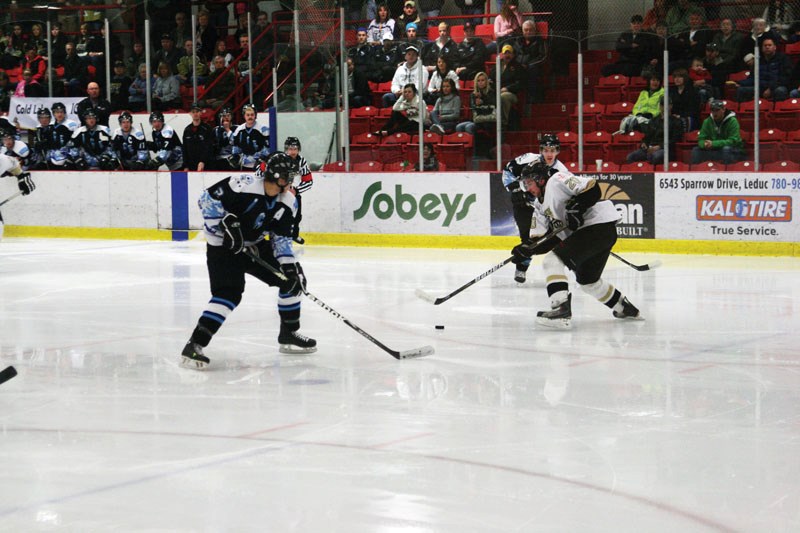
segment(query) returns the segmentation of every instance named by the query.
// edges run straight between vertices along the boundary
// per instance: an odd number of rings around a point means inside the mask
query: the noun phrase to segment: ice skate
[[[189,340],[181,353],[182,357],[182,364],[191,367],[202,370],[210,363],[209,358],[204,355],[202,346]]]
[[[569,294],[566,301],[548,311],[541,311],[537,312],[536,323],[542,326],[559,329],[567,329],[571,328],[571,294]]]
[[[279,347],[279,352],[287,354],[308,354],[316,352],[316,340],[313,339],[300,334],[296,331],[288,331],[282,330],[278,337]]]
[[[518,269],[515,271],[514,280],[518,283],[524,283],[526,280],[526,271],[525,271]]]
[[[613,310],[613,317],[621,319],[644,320],[639,311],[634,305],[629,302],[627,298],[623,296],[619,303],[623,306],[621,311]]]

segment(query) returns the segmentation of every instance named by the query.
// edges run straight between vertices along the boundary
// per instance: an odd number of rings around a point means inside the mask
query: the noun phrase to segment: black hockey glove
[[[151,160],[150,160],[148,164],[148,168],[151,170],[156,170],[161,166],[165,163],[164,162],[161,158],[157,157]]]
[[[527,205],[528,199],[527,192],[522,190],[517,190],[511,193],[511,199],[512,205],[518,207]]]
[[[35,185],[31,177],[30,173],[24,172],[17,176],[18,182],[18,186],[23,196],[30,194],[35,188]]]
[[[533,248],[527,243],[522,243],[517,245],[512,249],[512,253],[513,257],[512,262],[517,265],[521,263],[526,262],[530,260],[533,254]]]
[[[280,265],[280,268],[283,274],[288,278],[287,280],[282,288],[285,292],[293,294],[298,294],[306,289],[307,283],[302,267],[299,263],[295,262],[296,263],[288,263]]]
[[[223,233],[223,247],[230,250],[234,253],[237,254],[242,252],[244,248],[244,239],[241,230],[241,224],[237,216],[229,212],[220,222],[219,226]]]
[[[570,230],[575,231],[581,227],[584,223],[583,212],[578,206],[567,206],[566,213],[567,221],[566,219],[567,226]]]

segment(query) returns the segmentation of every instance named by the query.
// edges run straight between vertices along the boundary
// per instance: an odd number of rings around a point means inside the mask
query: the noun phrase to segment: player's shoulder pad
[[[110,130],[108,126],[98,124],[97,129],[99,131],[108,134],[106,135],[110,135]]]
[[[228,182],[230,187],[233,191],[238,193],[244,191],[249,188],[252,188],[255,183],[256,183],[257,179],[254,175],[248,174],[239,174],[230,178]]]
[[[143,132],[137,129],[133,129],[132,128],[131,133],[137,140],[143,140],[145,139],[144,134]]]
[[[245,129],[246,129],[246,124],[240,124],[233,129],[233,134],[235,135],[239,133],[241,131]]]
[[[123,133],[120,127],[116,128],[115,128],[113,132],[113,137],[123,136]]]
[[[539,154],[529,152],[521,155],[515,158],[513,161],[519,165],[526,165],[536,160],[539,156]]]
[[[18,154],[24,157],[30,152],[29,148],[28,148],[27,144],[21,141],[15,141],[13,150]]]
[[[295,195],[288,191],[280,192],[277,197],[277,201],[291,208],[293,214],[296,213],[297,207],[297,201]]]
[[[262,135],[267,136],[269,135],[269,127],[268,125],[264,125],[257,122],[256,125],[258,129],[258,130]]]
[[[74,129],[72,137],[74,138],[81,134],[82,133],[88,131],[86,127],[87,126],[81,126]]]
[[[79,126],[78,122],[75,121],[70,119],[66,119],[62,124],[66,127],[71,131],[72,131],[76,130]]]
[[[160,132],[161,136],[166,139],[171,138],[174,136],[174,131],[172,127],[168,125],[165,124],[162,128]]]

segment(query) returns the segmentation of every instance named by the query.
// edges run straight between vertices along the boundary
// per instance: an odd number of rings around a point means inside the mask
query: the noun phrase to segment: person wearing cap
[[[382,99],[384,107],[392,107],[394,104],[403,93],[404,87],[410,84],[414,85],[417,89],[417,94],[428,85],[428,72],[426,68],[418,69],[419,55],[419,51],[413,46],[408,46],[405,52],[405,60],[396,70],[392,79],[391,92],[383,95]],[[420,79],[420,71],[421,70],[422,78]]]
[[[719,31],[715,33],[711,43],[718,45],[717,46],[721,60],[720,67],[725,71],[729,73],[734,72],[740,69],[740,58],[742,57],[740,52],[744,38],[740,32],[734,30],[734,24],[731,18],[723,18],[720,22]]]
[[[485,71],[485,62],[489,56],[485,45],[482,39],[476,37],[474,24],[470,21],[466,21],[463,26],[464,30],[464,38],[458,46],[459,59],[455,71],[461,81],[472,80],[478,72]]]
[[[788,97],[793,67],[790,58],[781,52],[777,51],[776,41],[770,38],[765,38],[761,45],[761,55],[759,61],[759,78],[760,98],[776,101],[783,101]],[[740,82],[737,91],[737,98],[739,102],[753,100],[755,89],[753,71],[748,77]]]
[[[398,67],[398,64],[402,62],[405,52],[401,54],[399,44],[392,39],[387,37],[384,41],[382,47],[373,47],[372,54],[372,66],[367,73],[368,80],[377,83],[384,83],[392,80]]]
[[[408,24],[414,23],[418,33],[423,32],[423,37],[425,37],[424,31],[426,27],[423,23],[423,20],[417,9],[416,2],[413,0],[408,0],[404,2],[402,9],[402,13],[397,17],[394,31],[396,40],[399,40],[405,37]]]
[[[349,48],[346,55],[353,60],[355,69],[365,76],[368,75],[372,67],[374,56],[373,49],[371,45],[367,43],[367,29],[363,27],[359,27],[356,34],[356,45]]]
[[[119,60],[114,62],[110,88],[111,96],[111,111],[119,111],[128,108],[129,98],[129,88],[133,81],[127,74],[124,62]]]
[[[703,123],[699,133],[697,144],[692,150],[691,157],[691,163],[695,164],[711,160],[720,162],[724,164],[732,164],[744,159],[743,142],[740,135],[740,126],[735,113],[726,109],[724,100],[710,100],[710,115]]]
[[[434,71],[439,57],[444,57],[450,66],[455,68],[458,64],[459,59],[458,46],[450,37],[450,30],[449,25],[445,22],[441,22],[438,26],[438,38],[428,43],[421,50],[421,59],[430,74]]]
[[[404,55],[405,49],[409,46],[413,46],[421,51],[425,44],[418,36],[418,28],[416,23],[410,22],[406,25],[406,37],[398,42],[398,48],[400,53]]]
[[[385,4],[380,4],[377,9],[376,18],[371,21],[367,29],[367,42],[374,46],[382,45],[386,39],[393,40],[396,22],[391,16],[389,9]]]
[[[501,117],[502,129],[506,130],[510,127],[511,111],[512,107],[518,102],[518,98],[517,94],[525,88],[526,80],[525,68],[516,61],[514,47],[510,44],[505,44],[501,50],[501,57],[500,66],[501,70],[500,85]],[[497,79],[496,66],[493,66],[489,77],[492,81]]]
[[[642,33],[642,16],[637,14],[631,17],[629,31],[622,32],[616,40],[615,48],[619,55],[619,59],[614,63],[604,65],[601,70],[603,76],[622,75],[630,77],[638,76],[646,64],[657,55],[656,44],[652,34]]]
[[[153,74],[157,74],[157,70],[159,63],[166,63],[169,65],[172,72],[176,71],[178,63],[183,54],[181,50],[176,49],[172,37],[168,32],[161,35],[161,48],[151,57],[151,63],[153,70]]]
[[[203,171],[214,157],[214,132],[210,125],[202,121],[202,115],[203,109],[198,102],[193,102],[190,108],[190,114],[192,122],[186,126],[182,135],[183,151],[183,165],[185,171]]]

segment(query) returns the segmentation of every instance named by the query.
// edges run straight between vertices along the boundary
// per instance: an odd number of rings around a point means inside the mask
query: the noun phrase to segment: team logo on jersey
[[[715,195],[713,196],[698,196],[696,200],[696,215],[698,220],[768,222],[784,222],[792,220],[792,196],[750,196],[728,195]]]
[[[266,218],[266,213],[261,212],[258,216],[255,221],[252,229],[256,229],[261,228]]]

